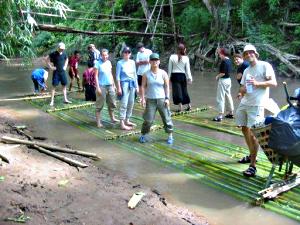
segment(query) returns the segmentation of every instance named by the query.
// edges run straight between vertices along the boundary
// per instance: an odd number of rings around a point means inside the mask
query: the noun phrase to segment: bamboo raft
[[[230,143],[202,136],[189,131],[176,128],[174,135],[175,141],[173,145],[166,145],[166,136],[160,124],[156,124],[157,128],[156,131],[151,133],[151,139],[149,143],[141,144],[138,141],[139,130],[143,121],[142,116],[133,116],[132,121],[137,124],[137,128],[133,131],[127,132],[122,131],[117,127],[109,122],[108,110],[104,108],[102,115],[105,129],[100,129],[95,126],[95,110],[93,106],[81,108],[50,112],[50,114],[59,118],[70,124],[99,137],[109,140],[114,140],[111,143],[125,150],[146,156],[149,159],[159,161],[189,174],[202,183],[236,198],[249,203],[256,203],[256,199],[260,197],[259,191],[263,189],[267,178],[272,167],[272,165],[263,152],[259,152],[257,165],[258,171],[256,178],[249,179],[244,177],[241,172],[246,169],[248,165],[237,164],[237,160],[248,153],[248,150],[243,147]],[[262,207],[300,222],[300,188],[295,188],[285,193],[273,201],[262,202],[261,207]],[[206,119],[211,119],[212,109],[195,111],[187,114],[174,116],[172,120],[184,123],[194,124],[190,121],[194,118],[196,126],[203,126],[199,121]],[[214,125],[225,130],[232,126],[231,134],[238,135],[234,128],[232,120],[225,120]],[[276,170],[273,177],[275,181],[281,181],[284,173]],[[141,115],[139,107],[135,111],[134,115]],[[42,103],[33,104],[45,110]],[[81,102],[71,99],[76,105]]]

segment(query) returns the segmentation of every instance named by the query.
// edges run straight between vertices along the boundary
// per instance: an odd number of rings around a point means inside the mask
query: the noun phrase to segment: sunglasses
[[[132,53],[130,51],[126,51],[122,53],[128,54]]]

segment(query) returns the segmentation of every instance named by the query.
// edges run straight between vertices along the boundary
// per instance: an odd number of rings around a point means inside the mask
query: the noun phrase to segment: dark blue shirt
[[[243,61],[243,63],[242,64],[238,66],[237,71],[237,73],[239,73],[243,74],[244,70],[250,65],[248,61]],[[239,83],[240,84],[242,78],[238,79],[237,80]]]
[[[232,73],[232,63],[230,59],[223,59],[225,60],[221,60],[223,61],[221,62],[219,71],[220,73],[224,73],[225,75],[222,77],[220,78],[229,78],[230,76],[231,71]]]
[[[61,54],[57,51],[54,52],[52,52],[49,56],[50,60],[54,65],[56,67],[56,71],[60,72],[65,70],[62,68],[64,67],[66,59],[67,61],[67,56],[64,52]]]

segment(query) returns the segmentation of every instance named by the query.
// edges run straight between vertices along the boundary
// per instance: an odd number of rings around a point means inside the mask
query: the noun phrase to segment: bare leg
[[[113,110],[109,110],[109,114],[111,119],[111,122],[116,123],[117,122],[121,122],[119,120],[115,118],[114,111]]]
[[[74,78],[71,78],[70,80],[69,91],[71,91],[73,86],[73,82]]]
[[[179,106],[178,112],[179,110],[181,112],[183,109],[182,103],[179,103],[178,107]]]
[[[243,125],[242,130],[243,134],[250,153],[250,165],[255,167],[256,165],[256,158],[258,150],[259,145],[257,140],[253,134],[252,133],[250,129],[251,128],[245,127]]]
[[[136,126],[136,124],[129,121],[129,119],[126,119],[125,122],[126,125],[129,126]]]
[[[97,126],[98,128],[102,128],[103,126],[102,122],[101,124],[100,111],[96,111],[96,118]]]
[[[55,87],[52,87],[51,93],[51,97],[50,106],[54,106],[54,101],[55,91]]]
[[[78,77],[76,77],[78,88],[78,90],[81,90],[80,83],[80,78]]]
[[[67,99],[67,90],[65,85],[64,84],[63,89],[64,103],[73,103]]]
[[[124,121],[125,120],[120,120],[120,123],[121,129],[126,130],[130,130],[133,128],[128,126],[127,126]]]

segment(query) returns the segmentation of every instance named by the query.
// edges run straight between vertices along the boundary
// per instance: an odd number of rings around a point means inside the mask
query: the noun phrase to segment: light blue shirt
[[[98,71],[98,79],[99,85],[103,86],[108,85],[112,85],[113,83],[112,69],[112,65],[110,61],[108,60],[107,59],[104,63],[100,58],[95,64],[94,69],[95,67]]]
[[[147,79],[146,96],[147,99],[164,99],[166,96],[165,90],[164,87],[165,87],[164,76],[168,76],[167,75],[164,70],[159,69],[155,75],[151,70],[150,70],[146,72],[144,76],[146,76]]]
[[[116,71],[116,80],[123,81],[134,81],[136,85],[137,83],[137,78],[135,61],[130,59],[126,61],[123,59],[119,61],[118,60]]]

